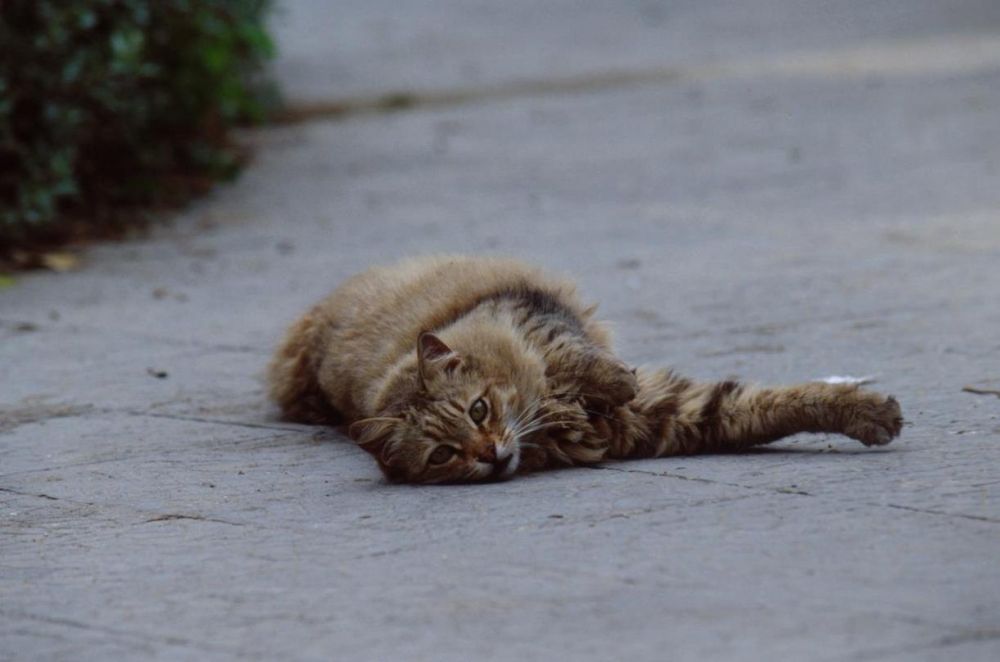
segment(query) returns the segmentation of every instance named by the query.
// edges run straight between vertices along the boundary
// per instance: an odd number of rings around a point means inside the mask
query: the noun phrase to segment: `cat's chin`
[[[498,463],[476,462],[475,470],[469,478],[469,482],[501,482],[511,479],[515,474],[517,470],[519,462],[519,453],[515,451],[511,454],[506,462]]]
[[[479,460],[474,462],[463,473],[460,482],[478,483],[483,482],[498,482],[508,480],[514,476],[520,463],[520,449],[516,441],[496,446],[495,459],[491,462]]]

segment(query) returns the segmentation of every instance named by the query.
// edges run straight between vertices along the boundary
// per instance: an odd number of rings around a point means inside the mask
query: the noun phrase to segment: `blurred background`
[[[915,120],[904,97],[884,100],[878,116],[830,123],[804,106],[777,106],[790,87],[811,79],[853,108],[890,94],[883,88],[917,78],[936,86],[942,78],[990,74],[995,68],[1000,6],[990,0],[839,2],[677,2],[638,0],[618,3],[571,0],[488,2],[417,0],[398,3],[248,0],[184,0],[164,2],[99,0],[92,2],[5,2],[0,27],[0,247],[7,266],[36,266],[44,261],[36,248],[87,237],[116,235],[234,175],[252,150],[232,137],[231,127],[265,121],[296,122],[420,106],[449,106],[520,97],[534,107],[557,95],[606,92],[635,98],[607,111],[625,122],[631,114],[655,120],[636,106],[643,88],[673,88],[686,96],[660,112],[674,122],[632,130],[642,140],[678,140],[677,131],[687,135],[687,146],[657,155],[698,169],[721,148],[734,158],[750,158],[767,150],[746,148],[754,141],[789,152],[789,173],[830,163],[853,137],[837,133],[917,130],[908,143],[924,140],[921,128],[900,125]],[[722,140],[699,134],[714,121],[750,136]],[[445,151],[455,127],[437,129],[436,149]],[[806,154],[788,133],[799,130],[814,142]],[[741,127],[712,113],[741,111]],[[673,177],[659,177],[658,186],[675,186]]]
[[[157,2],[105,0],[72,2],[14,1],[0,8],[0,259],[31,267],[46,262],[40,246],[120,232],[143,221],[152,207],[176,205],[236,172],[242,152],[230,141],[229,130],[235,123],[262,119],[270,92],[256,75],[264,61],[274,53],[266,25],[267,0]]]

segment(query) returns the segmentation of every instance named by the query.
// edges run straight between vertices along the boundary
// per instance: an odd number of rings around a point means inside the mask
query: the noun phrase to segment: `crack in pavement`
[[[883,504],[867,504],[870,505],[882,505],[886,507],[914,512],[920,513],[963,518],[977,521],[981,521],[1000,524],[1000,518],[994,518],[985,516],[973,515],[943,511],[932,509],[923,509],[900,504],[888,503]]]
[[[121,413],[136,416],[144,416],[174,420],[250,428],[255,429],[263,429],[287,432],[308,432],[301,426],[245,422],[216,419],[180,414],[159,413],[130,409],[107,409],[104,413]]]
[[[116,507],[126,509],[139,515],[152,516],[139,524],[178,520],[192,520],[226,524],[233,526],[252,526],[256,528],[262,528],[251,523],[239,522],[195,514],[175,513],[160,513],[132,507],[120,504],[81,501],[69,498],[55,497],[47,494],[27,492],[0,487],[0,492],[26,497],[37,498],[69,504],[76,506],[86,506],[100,508]]]
[[[33,497],[56,501],[60,501],[62,499],[43,493],[33,493],[23,492],[7,488],[0,487],[0,492],[8,493],[22,496]],[[92,504],[84,504],[81,502],[76,502],[82,505],[94,505]]]
[[[236,522],[215,518],[207,517],[195,514],[166,513],[146,520],[141,523],[152,523],[165,521],[182,520],[187,520],[202,521],[227,524],[234,526],[245,526],[245,523]]]

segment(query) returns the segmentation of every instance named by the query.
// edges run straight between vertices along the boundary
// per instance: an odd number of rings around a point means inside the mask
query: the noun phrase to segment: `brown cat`
[[[869,445],[885,445],[901,432],[902,418],[896,399],[850,386],[814,383],[761,389],[732,382],[698,384],[667,371],[632,370],[612,354],[608,330],[591,318],[595,308],[581,304],[572,285],[516,261],[491,258],[442,257],[414,259],[391,267],[372,269],[350,279],[292,326],[270,365],[270,393],[288,419],[310,423],[349,424],[349,435],[375,458],[389,481],[424,483],[500,479],[548,467],[597,463],[604,460],[738,450],[801,432],[839,432]]]

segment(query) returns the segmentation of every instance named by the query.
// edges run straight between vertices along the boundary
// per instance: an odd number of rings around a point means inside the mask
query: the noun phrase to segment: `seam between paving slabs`
[[[137,508],[124,504],[83,501],[70,498],[56,497],[42,493],[36,493],[0,487],[0,492],[24,497],[44,499],[74,506],[84,506],[103,509],[116,508],[128,511],[140,516],[149,516],[144,521],[129,523],[132,525],[154,523],[163,521],[184,520],[200,521],[266,530],[268,528],[259,526],[252,522],[240,522],[205,516],[195,513],[186,513],[166,512]]]
[[[243,422],[180,414],[161,413],[130,409],[108,409],[106,410],[96,410],[105,413],[116,413],[139,417],[148,417],[182,421],[203,423],[213,425],[219,425],[271,430],[285,432],[311,433],[313,437],[319,436],[321,433],[315,429],[311,431],[304,426]]]
[[[42,467],[0,474],[0,479],[10,478],[39,473],[81,467],[131,461],[149,456],[149,452],[137,452],[126,457],[106,458],[53,466]],[[278,441],[287,439],[300,438],[305,434],[317,443],[323,443],[322,432],[314,432],[310,434],[307,430],[276,428],[252,425],[242,425],[253,429],[260,428],[282,433],[280,434],[254,436],[232,441],[231,444],[244,446],[264,441]],[[182,447],[169,450],[160,449],[155,451],[157,459],[168,459],[173,456],[182,456],[191,449]],[[355,446],[350,445],[331,455],[331,460],[354,455],[363,454],[363,451]],[[90,410],[102,413],[112,412],[137,417],[165,417],[122,410]],[[226,421],[194,420],[192,422],[203,423],[207,425],[240,426]]]
[[[40,615],[30,612],[0,609],[0,613],[9,619],[19,618],[25,620],[95,632],[128,640],[132,643],[140,645],[155,643],[164,644],[170,646],[183,646],[197,649],[204,652],[219,653],[226,653],[245,657],[245,652],[238,649],[220,646],[175,635],[160,635],[144,632],[136,632],[86,623],[79,620]]]
[[[604,466],[593,466],[588,469],[641,474],[733,487],[759,492],[800,496],[815,498],[822,498],[821,496],[802,490],[791,488],[760,486],[753,486],[667,472],[660,472]],[[915,513],[963,519],[996,524],[1000,524],[1000,519],[982,516],[913,507],[900,504],[863,501],[861,505],[883,508],[889,508],[909,511]]]

